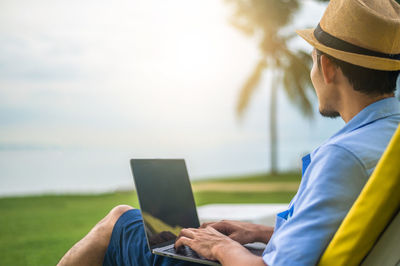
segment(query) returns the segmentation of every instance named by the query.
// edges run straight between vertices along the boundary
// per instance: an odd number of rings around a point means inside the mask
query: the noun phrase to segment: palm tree
[[[259,41],[260,58],[255,66],[253,71],[241,88],[236,110],[239,117],[242,117],[244,111],[248,105],[251,97],[257,88],[263,74],[267,69],[272,75],[270,90],[270,104],[269,108],[270,130],[270,168],[271,174],[277,173],[277,123],[276,119],[277,115],[277,89],[283,89],[291,102],[297,105],[305,116],[312,117],[312,108],[308,91],[312,87],[309,76],[312,59],[309,54],[302,50],[295,50],[288,48],[288,42],[296,35],[292,32],[288,32],[286,27],[291,20],[292,14],[299,9],[299,4],[297,0],[225,0],[234,6],[234,13],[231,19],[231,23],[238,29],[247,35],[256,37]]]

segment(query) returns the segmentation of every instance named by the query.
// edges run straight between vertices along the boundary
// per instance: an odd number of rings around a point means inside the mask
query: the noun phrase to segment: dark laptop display
[[[194,228],[199,227],[199,222],[189,179],[184,160],[170,159],[166,160],[162,159],[154,159],[150,160],[142,159],[132,159],[131,164],[140,205],[143,217],[149,245],[151,249],[175,242],[175,240],[181,229],[190,227]]]

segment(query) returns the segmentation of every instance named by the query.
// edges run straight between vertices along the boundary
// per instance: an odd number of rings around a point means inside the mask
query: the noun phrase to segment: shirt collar
[[[400,114],[400,105],[398,100],[394,97],[390,97],[375,102],[369,105],[362,110],[355,116],[340,130],[329,139],[331,139],[341,134],[349,132],[373,122],[379,119],[387,117],[393,115]]]

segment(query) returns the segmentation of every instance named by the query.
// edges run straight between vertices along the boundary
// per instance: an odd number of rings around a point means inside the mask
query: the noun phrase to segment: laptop
[[[216,261],[208,260],[199,255],[188,247],[185,246],[177,252],[174,248],[174,244],[181,229],[186,228],[198,228],[200,224],[185,162],[183,159],[132,159],[130,162],[142,215],[147,241],[149,248],[152,253],[173,258],[209,265],[221,265]],[[262,256],[263,249],[248,248],[252,253]]]

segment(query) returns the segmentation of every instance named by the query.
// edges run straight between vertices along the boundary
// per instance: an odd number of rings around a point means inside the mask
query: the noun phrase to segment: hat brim
[[[367,68],[386,71],[393,71],[400,70],[400,60],[391,59],[371,56],[352,53],[334,49],[324,45],[317,40],[314,35],[314,29],[306,29],[302,30],[296,30],[296,33],[314,47],[319,50],[338,59],[349,63]]]

